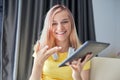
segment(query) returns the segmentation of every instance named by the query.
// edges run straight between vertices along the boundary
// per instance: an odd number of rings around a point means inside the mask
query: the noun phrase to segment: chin
[[[62,42],[66,41],[68,39],[57,39],[57,41]]]

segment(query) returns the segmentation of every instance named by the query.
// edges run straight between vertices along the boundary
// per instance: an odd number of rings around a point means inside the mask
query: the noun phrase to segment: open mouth
[[[67,31],[62,31],[60,32],[56,32],[57,35],[62,35],[66,34]]]

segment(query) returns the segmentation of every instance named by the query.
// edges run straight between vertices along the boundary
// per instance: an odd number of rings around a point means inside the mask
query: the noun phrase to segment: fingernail
[[[60,49],[63,47],[58,47]]]
[[[40,43],[40,40],[37,41]]]
[[[48,48],[48,45],[44,46],[47,48]]]

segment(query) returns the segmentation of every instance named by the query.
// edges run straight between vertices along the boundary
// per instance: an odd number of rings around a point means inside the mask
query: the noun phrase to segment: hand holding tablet
[[[80,46],[77,50],[73,51],[73,50],[74,49],[70,48],[71,50],[68,51],[72,51],[68,57],[60,64],[59,63],[59,67],[67,66],[66,65],[66,63],[71,61],[75,59],[82,58],[83,59],[88,53],[92,53],[94,57],[95,56],[97,55],[111,44],[107,43],[99,42],[93,41],[86,41],[85,43]]]

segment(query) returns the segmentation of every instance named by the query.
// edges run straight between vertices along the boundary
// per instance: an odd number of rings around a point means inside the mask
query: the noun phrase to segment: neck
[[[56,46],[59,46],[63,48],[59,51],[62,52],[67,52],[70,45],[69,41],[63,41],[59,42],[61,41],[56,41]]]

